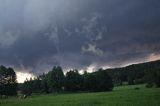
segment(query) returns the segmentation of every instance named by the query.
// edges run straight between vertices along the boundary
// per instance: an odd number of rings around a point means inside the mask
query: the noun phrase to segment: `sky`
[[[41,74],[42,73],[51,70],[53,66],[60,65],[65,71],[72,69],[86,70],[90,72],[97,70],[99,68],[105,68],[120,67],[135,63],[158,60],[160,59],[160,0],[0,0],[0,65],[3,65],[13,67],[17,73],[18,80],[21,81],[28,77]]]

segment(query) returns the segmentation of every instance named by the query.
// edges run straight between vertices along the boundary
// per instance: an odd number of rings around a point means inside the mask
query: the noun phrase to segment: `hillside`
[[[155,61],[143,63],[130,65],[125,67],[110,69],[106,69],[111,76],[113,80],[116,85],[122,85],[123,82],[129,82],[127,83],[132,85],[133,84],[146,83],[146,78],[148,74],[151,78],[153,73],[157,74],[155,72],[155,71],[159,73],[160,67],[160,60],[157,61]]]

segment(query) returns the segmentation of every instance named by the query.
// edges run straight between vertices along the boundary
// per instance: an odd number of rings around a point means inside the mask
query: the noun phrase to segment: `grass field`
[[[158,88],[145,88],[144,85],[137,85],[133,86],[129,86],[115,87],[113,91],[111,92],[92,93],[87,93],[69,94],[62,94],[56,95],[52,94],[48,95],[34,96],[26,99],[22,99],[12,98],[5,100],[0,100],[0,106],[160,106],[160,89]],[[134,89],[138,87],[139,89]]]

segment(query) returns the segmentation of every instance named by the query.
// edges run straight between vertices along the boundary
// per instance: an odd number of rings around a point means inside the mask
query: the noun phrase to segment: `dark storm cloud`
[[[66,69],[74,68],[85,69],[91,65],[95,65],[95,67],[109,66],[116,67],[134,62],[139,62],[146,61],[146,58],[152,54],[160,54],[160,48],[160,13],[159,0],[100,0],[62,0],[16,0],[12,1],[6,0],[0,0],[0,64],[10,65],[19,70],[24,69],[29,69],[34,73],[40,73],[46,71],[54,65],[60,65]]]

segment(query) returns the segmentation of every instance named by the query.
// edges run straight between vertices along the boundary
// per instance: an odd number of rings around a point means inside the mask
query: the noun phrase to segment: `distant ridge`
[[[112,78],[115,85],[120,85],[124,82],[129,82],[127,83],[131,85],[134,84],[146,83],[146,74],[148,77],[148,75],[150,76],[155,74],[155,71],[160,71],[160,60],[155,60],[157,61],[153,61],[142,63],[129,65],[124,67],[116,68],[106,69]],[[152,77],[153,79],[153,76]]]

